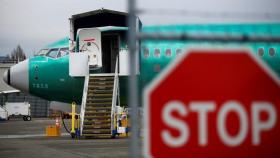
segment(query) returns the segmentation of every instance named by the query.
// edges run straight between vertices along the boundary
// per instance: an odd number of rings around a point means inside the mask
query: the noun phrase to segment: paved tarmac
[[[14,119],[9,121],[0,122],[0,158],[56,158],[54,157],[63,158],[83,158],[81,157],[103,158],[112,157],[117,158],[121,157],[122,158],[128,157],[128,148],[129,140],[124,138],[120,139],[87,139],[74,140],[70,138],[66,131],[62,128],[62,132],[63,136],[59,137],[50,138],[44,136],[45,132],[45,127],[48,125],[54,125],[55,120],[47,119],[34,119],[29,122],[18,119]],[[69,120],[66,120],[66,125],[70,128]]]

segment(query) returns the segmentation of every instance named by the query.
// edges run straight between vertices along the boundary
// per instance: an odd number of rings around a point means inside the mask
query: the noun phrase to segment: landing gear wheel
[[[31,121],[31,116],[26,116],[26,121]]]
[[[26,118],[26,116],[23,116],[23,120],[26,121],[27,121]]]

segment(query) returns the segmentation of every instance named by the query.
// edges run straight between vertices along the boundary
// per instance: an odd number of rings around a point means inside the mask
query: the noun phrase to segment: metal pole
[[[138,135],[139,137],[138,130],[138,89],[137,85],[136,68],[136,26],[135,5],[135,0],[128,0],[128,9],[129,13],[128,18],[128,26],[129,24],[128,37],[129,57],[130,72],[129,81],[129,98],[128,96],[129,101],[129,105],[131,109],[131,122],[132,120],[131,127],[131,134],[132,134],[130,142],[129,151],[129,157],[134,158],[138,158],[140,155],[139,148]]]
[[[75,132],[75,119],[76,109],[76,105],[73,101],[72,104],[72,112],[71,116],[72,114],[71,125],[71,134],[72,138],[74,138]]]

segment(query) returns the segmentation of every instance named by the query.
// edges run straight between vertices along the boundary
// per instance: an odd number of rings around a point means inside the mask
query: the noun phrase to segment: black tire
[[[31,116],[26,116],[26,121],[31,121]]]
[[[23,116],[23,120],[26,121],[27,121],[27,120],[26,116]]]

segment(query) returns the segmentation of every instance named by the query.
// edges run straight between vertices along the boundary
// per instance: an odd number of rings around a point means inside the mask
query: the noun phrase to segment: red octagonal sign
[[[146,157],[174,158],[187,157],[225,157],[229,158],[262,157],[280,157],[280,130],[279,119],[280,97],[280,83],[276,75],[259,59],[246,51],[222,50],[193,50],[182,56],[165,69],[163,73],[156,79],[152,83],[145,91],[145,145],[144,145]]]

